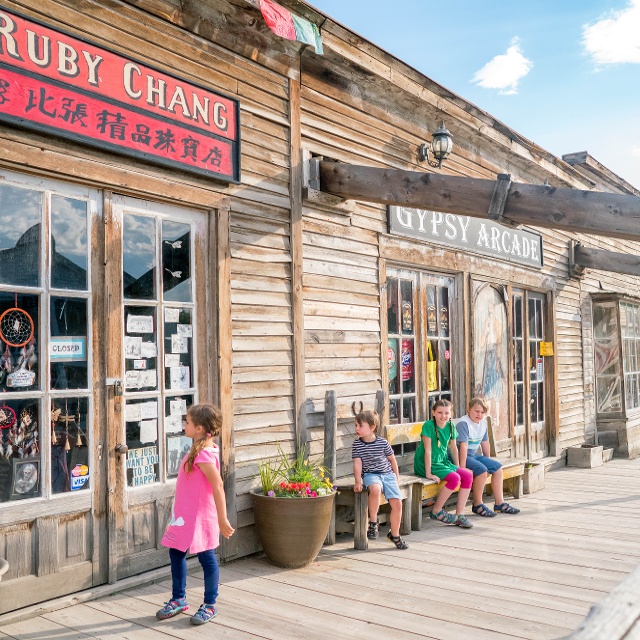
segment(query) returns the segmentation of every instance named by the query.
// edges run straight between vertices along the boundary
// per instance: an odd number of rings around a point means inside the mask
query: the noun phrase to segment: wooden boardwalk
[[[0,623],[0,638],[74,640],[91,638],[133,640],[210,637],[233,640],[254,638],[275,640],[316,639],[408,640],[414,638],[493,640],[500,638],[553,639],[565,636],[578,626],[591,607],[632,571],[640,560],[640,495],[637,488],[640,475],[640,461],[615,460],[597,469],[561,469],[547,474],[545,490],[523,498],[516,504],[524,510],[517,516],[500,515],[490,520],[472,516],[474,529],[467,531],[430,522],[407,538],[411,549],[398,552],[384,537],[372,543],[368,552],[353,551],[351,537],[339,536],[337,545],[325,548],[316,563],[303,570],[277,570],[259,558],[245,559],[222,566],[218,618],[203,627],[190,626],[187,614],[159,623],[153,615],[170,593],[169,580],[53,611],[22,622]],[[196,572],[189,576],[189,601],[197,607],[202,598],[202,574]]]

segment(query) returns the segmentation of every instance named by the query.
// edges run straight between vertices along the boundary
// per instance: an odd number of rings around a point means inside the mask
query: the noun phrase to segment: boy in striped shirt
[[[354,492],[361,492],[364,488],[368,489],[368,504],[369,522],[367,534],[368,539],[377,539],[379,534],[378,515],[381,493],[385,496],[391,507],[390,528],[387,537],[399,549],[407,549],[408,545],[402,539],[399,532],[402,513],[402,496],[398,484],[399,474],[397,462],[391,446],[386,440],[377,436],[379,418],[377,412],[368,410],[359,412],[355,417],[355,432],[358,437],[354,442],[352,448],[355,481]]]

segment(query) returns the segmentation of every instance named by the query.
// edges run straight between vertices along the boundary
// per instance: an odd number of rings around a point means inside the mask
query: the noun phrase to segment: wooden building
[[[255,0],[50,0],[36,5],[26,0],[0,0],[0,525],[0,553],[11,565],[0,586],[0,613],[168,564],[160,541],[170,508],[178,462],[188,442],[182,435],[182,416],[191,402],[214,401],[223,409],[222,460],[231,519],[238,531],[220,550],[225,559],[257,551],[249,493],[261,458],[308,441],[314,454],[321,454],[325,392],[336,390],[339,416],[338,472],[351,473],[352,401],[372,407],[377,390],[389,392],[384,422],[422,420],[435,398],[450,397],[459,413],[471,393],[485,393],[491,402],[501,455],[537,460],[559,457],[565,448],[599,438],[634,456],[640,447],[640,277],[589,268],[579,275],[570,265],[569,242],[637,256],[639,242],[530,228],[513,228],[459,216],[340,199],[309,187],[307,159],[318,157],[346,163],[488,178],[507,172],[518,182],[638,195],[637,191],[584,153],[558,159],[487,114],[299,0],[282,0],[281,4],[320,27],[325,55],[271,33]],[[456,143],[452,154],[440,170],[419,161],[418,148],[444,120]]]

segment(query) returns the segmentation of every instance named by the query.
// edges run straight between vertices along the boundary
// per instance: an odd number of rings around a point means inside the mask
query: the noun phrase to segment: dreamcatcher
[[[13,455],[13,446],[11,440],[11,431],[17,421],[15,410],[3,403],[0,407],[0,455],[8,460]]]
[[[20,423],[16,439],[14,443],[18,448],[18,454],[20,458],[24,458],[36,455],[39,451],[38,446],[38,438],[39,434],[38,427],[34,412],[32,408],[24,407],[20,413]]]
[[[36,374],[31,369],[37,363],[36,344],[34,334],[34,323],[30,315],[25,311],[17,306],[17,295],[16,293],[15,306],[4,311],[0,316],[0,338],[4,343],[4,350],[0,358],[0,383],[6,383],[7,388],[19,388],[31,386],[35,383]],[[9,347],[22,348],[22,352],[18,357],[15,365]]]
[[[14,347],[23,347],[30,341],[34,333],[34,324],[30,315],[25,311],[17,307],[6,309],[6,311],[0,315],[0,336],[7,345]]]

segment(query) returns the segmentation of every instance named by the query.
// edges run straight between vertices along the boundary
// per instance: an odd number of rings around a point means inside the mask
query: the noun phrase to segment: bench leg
[[[402,502],[402,517],[400,527],[400,534],[405,536],[410,535],[412,528],[412,490],[413,488],[410,484],[407,488],[408,494],[406,498]]]
[[[368,526],[368,491],[354,492],[354,548],[358,550],[368,550],[367,530]]]
[[[422,485],[416,485],[412,487],[411,510],[411,528],[415,531],[420,531],[422,528]]]
[[[519,499],[523,492],[523,476],[517,476],[511,479],[511,487],[512,493],[515,499]]]

